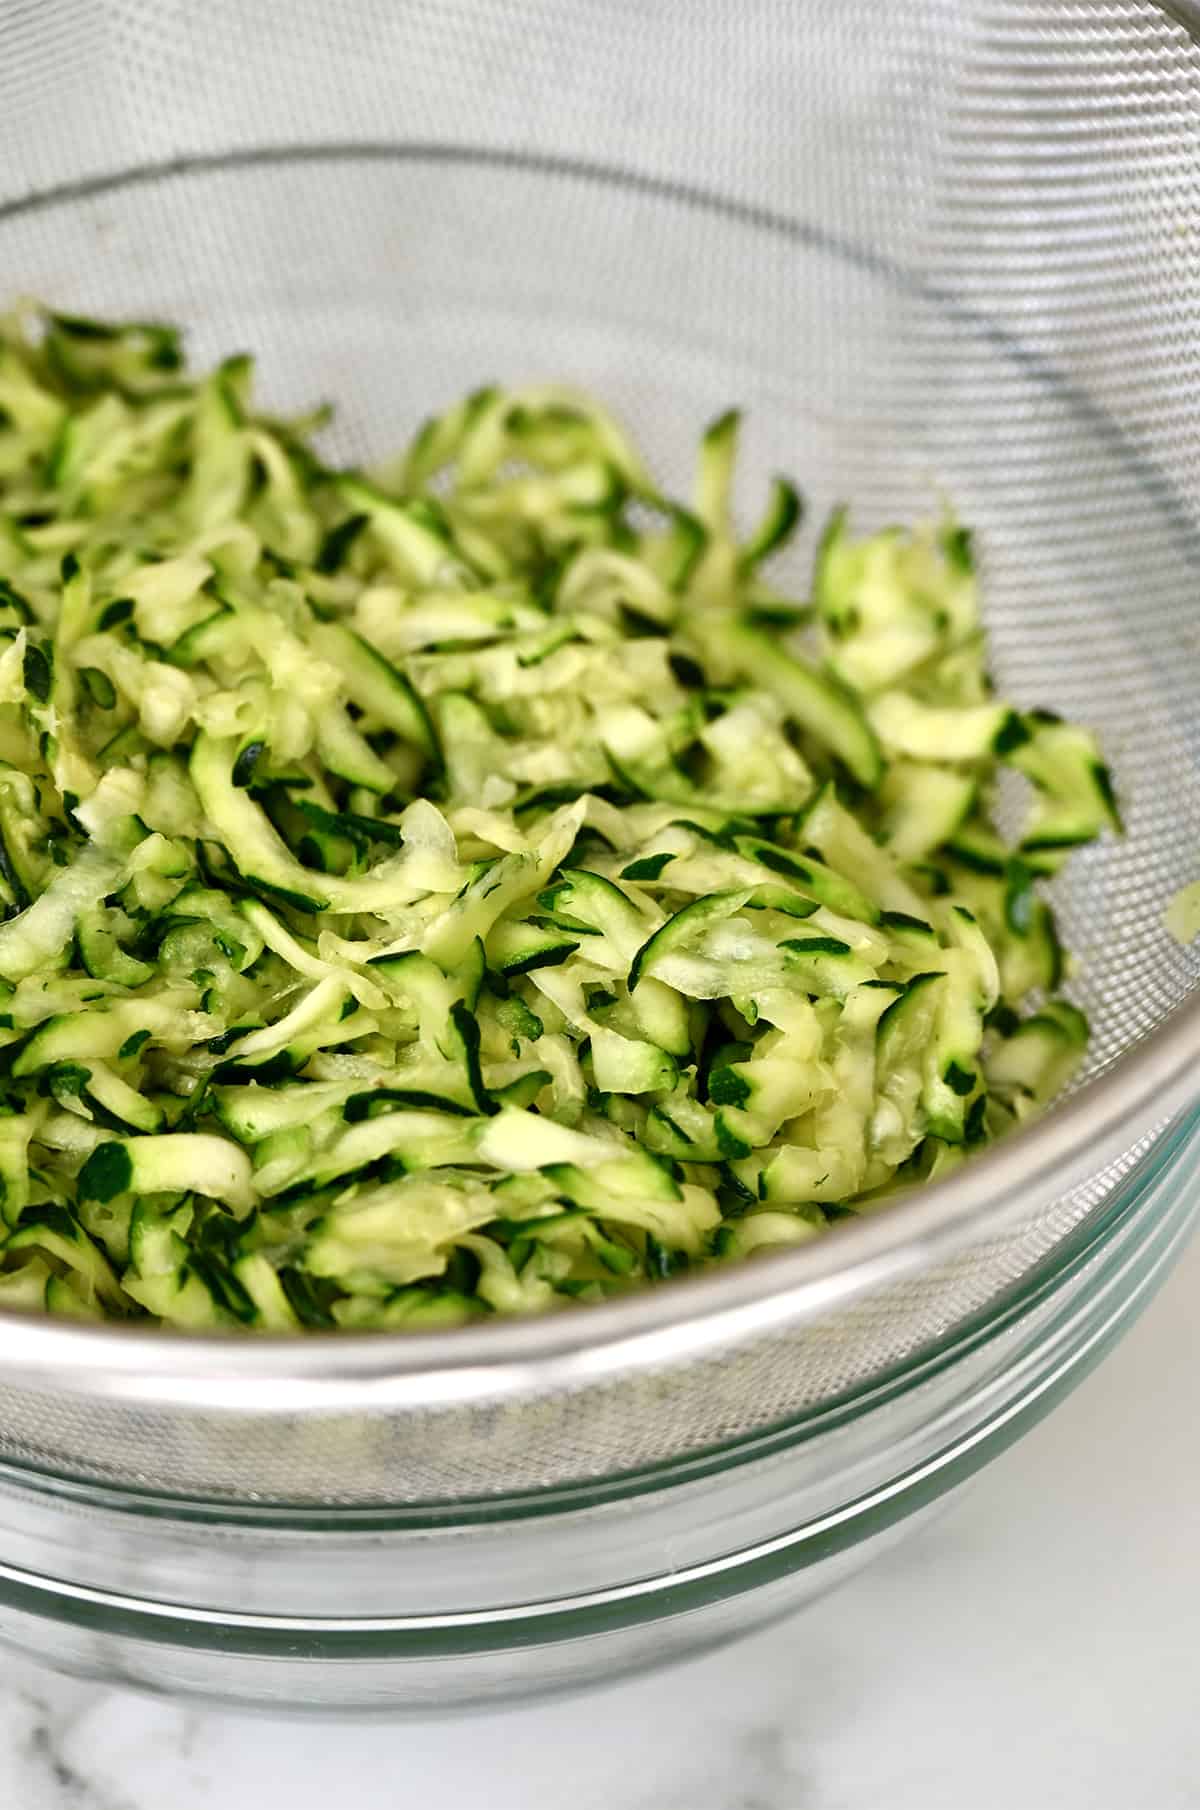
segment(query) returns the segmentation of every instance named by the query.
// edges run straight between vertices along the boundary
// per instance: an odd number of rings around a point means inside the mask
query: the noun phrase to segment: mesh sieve
[[[11,0],[0,11],[0,286],[76,309],[182,319],[197,359],[253,347],[269,404],[338,399],[330,452],[351,459],[392,449],[418,416],[485,380],[560,375],[593,387],[626,415],[667,483],[686,473],[698,426],[732,400],[747,409],[746,496],[779,467],[807,484],[813,521],[848,496],[865,527],[926,512],[945,491],[980,533],[998,678],[1017,701],[1047,704],[1098,728],[1119,781],[1129,833],[1077,860],[1058,898],[1095,1031],[1089,1073],[1076,1101],[962,1181],[752,1272],[557,1321],[435,1340],[239,1347],[9,1322],[0,1330],[0,1457],[157,1490],[233,1498],[378,1502],[481,1497],[660,1464],[844,1398],[988,1310],[1117,1195],[1153,1141],[1154,1121],[1182,1101],[1195,1028],[1168,1018],[1195,988],[1198,960],[1161,930],[1162,905],[1200,866],[1197,734],[1200,404],[1200,63],[1189,0],[1167,12],[1145,0],[844,0],[831,5],[620,0],[350,0],[253,7],[230,0]],[[804,584],[811,543],[784,577]]]

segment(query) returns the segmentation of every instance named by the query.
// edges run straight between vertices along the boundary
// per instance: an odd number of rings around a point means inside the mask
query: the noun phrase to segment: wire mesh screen
[[[0,12],[0,283],[68,308],[182,319],[196,359],[253,348],[269,404],[337,400],[330,450],[350,459],[393,449],[420,416],[484,381],[560,376],[593,387],[630,420],[666,484],[685,482],[697,430],[726,404],[746,409],[746,498],[777,468],[800,477],[816,524],[835,499],[850,498],[863,527],[932,511],[946,494],[979,533],[999,682],[1019,703],[1049,705],[1098,729],[1117,777],[1129,834],[1081,856],[1059,896],[1067,939],[1083,960],[1075,989],[1094,1019],[1093,1074],[1143,1035],[1195,984],[1198,960],[1161,929],[1162,905],[1200,866],[1196,696],[1200,538],[1191,510],[1200,458],[1200,54],[1183,26],[1144,0],[932,0],[714,4],[468,0],[185,6],[178,0],[14,0]],[[1117,1185],[1128,1160],[1061,1201],[1030,1200],[1026,1224],[821,1326],[765,1340],[700,1366],[499,1408],[369,1420],[117,1410],[9,1389],[0,1394],[0,1451],[176,1490],[367,1501],[483,1494],[648,1463],[736,1436],[857,1385],[986,1305]],[[783,577],[805,584],[811,541]]]

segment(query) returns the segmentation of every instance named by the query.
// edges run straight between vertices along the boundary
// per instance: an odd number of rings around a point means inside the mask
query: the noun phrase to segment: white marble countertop
[[[1052,1418],[989,1469],[940,1521],[802,1617],[701,1662],[584,1698],[455,1724],[310,1723],[192,1711],[47,1676],[14,1657],[0,1661],[0,1804],[7,1810],[317,1810],[391,1810],[400,1804],[488,1810],[1199,1810],[1200,1449],[1194,1407],[1200,1387],[1200,1242],[1123,1344]]]

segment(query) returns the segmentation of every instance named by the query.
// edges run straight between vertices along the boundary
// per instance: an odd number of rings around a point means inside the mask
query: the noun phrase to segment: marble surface
[[[1194,1408],[1200,1385],[1200,1241],[1123,1344],[1054,1416],[994,1465],[931,1527],[833,1596],[794,1621],[684,1668],[584,1698],[455,1724],[308,1723],[188,1710],[51,1677],[12,1657],[0,1660],[0,1804],[7,1810],[323,1810],[391,1810],[400,1804],[490,1810],[1199,1810],[1200,1449]]]

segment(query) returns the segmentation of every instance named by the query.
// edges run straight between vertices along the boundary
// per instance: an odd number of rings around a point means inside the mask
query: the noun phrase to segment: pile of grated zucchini
[[[248,358],[188,378],[174,329],[22,311],[0,324],[0,1305],[201,1328],[427,1327],[587,1300],[819,1235],[828,1223],[938,1174],[1049,1101],[1079,1064],[1088,1031],[1079,1010],[1055,996],[1065,964],[1040,880],[1117,819],[1109,778],[1088,731],[996,700],[988,678],[970,537],[954,523],[854,540],[840,510],[821,535],[810,603],[794,604],[760,576],[801,515],[797,492],[780,480],[748,536],[731,514],[738,415],[724,414],[704,435],[689,505],[663,498],[622,430],[592,398],[556,388],[478,392],[422,428],[405,454],[372,474],[330,469],[309,444],[317,420],[283,422],[255,412]],[[1028,821],[1012,844],[989,815],[993,782],[1005,766],[1030,780]]]

